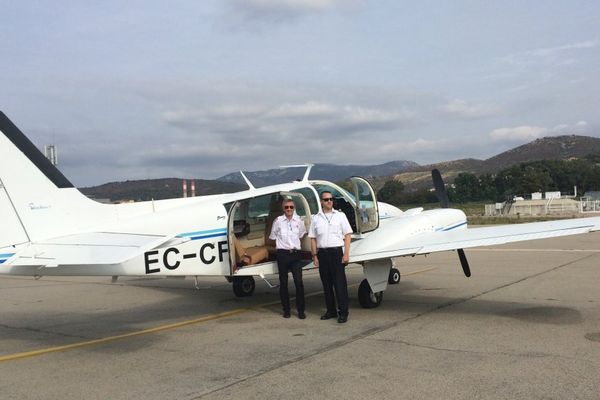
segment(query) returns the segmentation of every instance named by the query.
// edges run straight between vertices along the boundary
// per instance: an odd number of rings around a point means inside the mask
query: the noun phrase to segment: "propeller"
[[[431,173],[436,195],[440,203],[441,208],[449,208],[449,200],[444,183],[439,170],[434,168]],[[471,275],[469,264],[463,249],[457,249],[457,251],[464,274],[466,277],[470,277]]]
[[[440,203],[441,208],[449,208],[449,200],[441,174],[438,169],[433,169],[431,172],[436,194]]]
[[[467,258],[463,249],[457,249],[457,250],[461,264],[464,274],[466,277],[470,277],[471,273]]]

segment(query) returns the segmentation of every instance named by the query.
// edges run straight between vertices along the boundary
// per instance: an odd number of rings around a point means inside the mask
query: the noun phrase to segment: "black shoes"
[[[288,311],[284,311],[282,315],[284,319],[285,318],[289,318],[291,317],[291,313]],[[298,318],[301,319],[306,319],[306,314],[303,312],[298,312]]]
[[[348,318],[348,314],[344,315],[340,314],[339,317],[337,313],[333,313],[327,312],[321,316],[320,319],[322,320],[326,320],[337,317],[337,322],[339,323],[343,323],[347,322]]]
[[[334,318],[338,315],[334,313],[332,313],[327,312],[321,316],[320,319],[323,320],[327,320],[333,318]]]

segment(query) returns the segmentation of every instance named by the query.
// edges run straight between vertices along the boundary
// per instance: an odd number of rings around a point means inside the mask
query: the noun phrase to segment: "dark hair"
[[[327,191],[322,191],[320,194],[320,198],[322,201],[323,195],[324,194],[328,193],[329,194],[333,197],[333,196],[332,192],[325,190]]]

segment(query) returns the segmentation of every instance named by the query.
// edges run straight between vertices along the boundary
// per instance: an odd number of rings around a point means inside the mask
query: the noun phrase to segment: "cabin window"
[[[313,215],[318,213],[319,211],[319,201],[315,193],[311,188],[308,187],[295,190],[293,192],[302,194],[309,204],[310,212]]]

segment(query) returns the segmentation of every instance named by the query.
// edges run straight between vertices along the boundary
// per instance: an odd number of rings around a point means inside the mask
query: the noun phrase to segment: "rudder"
[[[99,221],[105,208],[81,194],[72,184],[7,117],[0,111],[0,216],[2,223],[0,235],[0,248],[6,246],[73,233]]]

